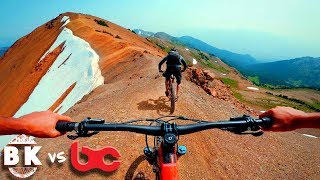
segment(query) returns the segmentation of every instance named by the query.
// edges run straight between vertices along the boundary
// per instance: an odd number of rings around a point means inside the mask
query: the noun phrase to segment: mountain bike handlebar
[[[162,123],[161,126],[156,126],[136,125],[121,123],[104,123],[104,119],[93,119],[89,118],[84,120],[80,122],[67,122],[59,121],[56,125],[56,129],[61,132],[74,131],[80,136],[87,137],[89,131],[126,131],[149,135],[157,136],[161,136],[165,134],[165,132],[172,132],[178,135],[184,135],[193,133],[209,129],[213,129],[216,128],[233,132],[237,134],[248,130],[251,131],[256,131],[260,129],[260,127],[266,128],[271,127],[273,122],[272,119],[266,117],[261,119],[255,119],[249,116],[241,116],[243,117],[232,118],[228,121],[209,122],[205,121],[200,121],[202,122],[197,124],[181,125],[177,125],[174,123]],[[191,120],[187,118],[183,120]]]

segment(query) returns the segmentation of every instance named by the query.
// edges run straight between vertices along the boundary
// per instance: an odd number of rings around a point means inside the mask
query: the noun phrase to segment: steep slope
[[[55,61],[59,70],[72,59],[78,59],[78,63],[87,54],[82,54],[90,46],[94,48],[98,55],[94,55],[95,52],[89,52],[93,57],[99,64],[99,69],[104,77],[106,83],[114,79],[115,73],[112,73],[125,70],[126,65],[132,58],[142,56],[150,51],[154,51],[155,48],[149,42],[127,30],[122,29],[121,27],[108,22],[108,27],[99,25],[96,21],[98,18],[88,16],[85,18],[78,14],[66,13],[39,27],[33,32],[17,41],[0,60],[0,98],[3,105],[0,108],[0,114],[7,116],[12,116],[27,100],[37,85]],[[121,62],[123,66],[114,70],[114,65]],[[83,44],[79,44],[76,39],[78,37],[84,40]],[[75,82],[73,82],[67,87],[59,87],[63,92]],[[65,74],[66,77],[77,76],[77,74]],[[69,23],[62,19],[70,16]],[[62,28],[65,24],[70,30]],[[57,58],[61,60],[60,64],[56,62]],[[87,47],[86,42],[91,44]],[[59,71],[50,73],[61,73]]]
[[[131,32],[111,23],[102,27],[98,22],[103,21],[94,17],[83,17],[79,14],[67,13],[60,15],[54,19],[39,27],[33,32],[17,41],[0,60],[0,97],[2,105],[0,108],[0,115],[18,117],[34,111],[51,110],[56,112],[63,113],[67,110],[98,86],[111,81],[115,81],[115,76],[124,71],[131,69],[126,69],[127,63],[131,63],[134,59],[155,50],[155,54],[161,55],[149,42]],[[0,137],[2,141],[1,148],[6,144],[13,136]],[[117,35],[112,35],[113,31],[117,32]],[[92,50],[93,45],[97,50]]]
[[[62,25],[61,20],[64,16],[70,17],[70,21],[66,26],[76,36],[86,41],[99,56],[99,68],[104,79],[104,84],[96,88],[83,98],[65,113],[77,122],[88,116],[102,118],[109,122],[120,122],[138,118],[152,118],[169,114],[169,101],[164,95],[164,80],[157,71],[157,65],[165,54],[153,44],[126,29],[96,17],[82,14],[66,13],[58,17],[58,27]],[[265,178],[269,179],[295,177],[299,179],[315,179],[320,176],[318,169],[320,148],[318,144],[318,139],[311,139],[294,132],[281,134],[273,133],[266,133],[263,137],[240,136],[220,131],[208,131],[180,137],[179,143],[188,146],[188,153],[179,159],[179,169],[180,179],[234,179]],[[112,173],[107,173],[97,170],[90,171],[85,173],[76,171],[70,164],[70,145],[74,142],[65,136],[54,139],[36,139],[38,145],[43,146],[38,156],[43,163],[32,178],[37,179],[77,179],[81,178],[90,179],[131,179],[139,172],[143,172],[149,179],[153,179],[152,169],[143,158],[142,151],[145,146],[144,141],[144,136],[133,133],[119,132],[105,132],[89,138],[78,138],[79,146],[88,146],[96,149],[108,146],[113,146],[121,152],[121,164],[119,169]],[[211,97],[200,87],[184,78],[180,97],[174,114],[213,121],[227,119],[232,116],[237,116],[249,112],[224,100]],[[60,152],[66,152],[67,162],[60,164],[49,164],[47,153]],[[58,32],[52,42],[45,47],[34,62],[38,62],[41,56],[51,48],[62,29]],[[0,175],[1,179],[13,177],[8,171],[3,170]],[[97,22],[104,21],[108,26],[100,26]],[[19,51],[14,49],[10,51]]]
[[[28,35],[20,39],[10,48],[4,56],[0,58],[0,97],[2,106],[0,108],[0,114],[7,116],[12,116],[22,105],[26,101],[36,85],[52,64],[57,55],[61,50],[63,46],[59,46],[53,53],[49,54],[46,61],[39,68],[38,62],[43,55],[55,40],[62,29],[56,28],[48,29],[46,25],[42,25]],[[60,22],[53,20],[56,26],[60,27]]]
[[[295,58],[295,59],[279,61],[267,63],[263,63],[250,65],[243,71],[246,75],[251,76],[257,76],[259,79],[259,83],[264,84],[271,84],[276,86],[301,87],[305,87],[320,88],[320,58],[306,57],[302,57],[300,58]]]

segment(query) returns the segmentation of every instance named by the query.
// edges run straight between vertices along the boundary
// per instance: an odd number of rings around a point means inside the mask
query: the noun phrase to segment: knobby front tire
[[[176,99],[175,95],[175,91],[172,84],[171,84],[170,88],[171,94],[171,99],[170,97],[171,103],[170,114],[174,114],[173,113],[175,109],[175,99]]]

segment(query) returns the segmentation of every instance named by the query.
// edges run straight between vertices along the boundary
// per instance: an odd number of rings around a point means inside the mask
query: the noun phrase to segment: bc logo
[[[78,141],[75,141],[71,146],[71,162],[73,167],[79,171],[83,172],[88,171],[92,169],[98,169],[102,170],[106,172],[111,172],[117,170],[120,165],[120,161],[117,159],[121,157],[121,156],[118,150],[114,148],[109,146],[96,150],[90,148],[86,146],[82,146],[81,153],[87,155],[88,159],[87,163],[83,163],[79,162]],[[104,156],[109,155],[116,159],[111,162],[113,163],[107,164],[104,160]]]

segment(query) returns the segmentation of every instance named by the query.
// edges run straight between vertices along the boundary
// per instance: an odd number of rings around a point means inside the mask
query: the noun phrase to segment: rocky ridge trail
[[[248,114],[258,115],[258,113],[254,110],[247,106],[246,106],[234,97],[229,85],[225,85],[220,79],[216,79],[214,73],[207,70],[205,70],[199,67],[198,68],[194,67],[191,67],[186,70],[186,79],[192,82],[193,82],[200,87],[208,94],[212,96],[213,98],[217,98],[231,103],[236,106],[236,107],[247,111]]]
[[[187,145],[188,153],[179,159],[179,171],[180,179],[231,179],[255,178],[259,179],[270,178],[284,178],[293,177],[315,179],[320,175],[316,167],[319,165],[319,154],[320,150],[317,139],[308,139],[295,132],[281,133],[265,133],[262,137],[241,136],[217,130],[211,130],[180,137],[179,144]],[[72,108],[66,114],[78,121],[88,116],[103,118],[111,122],[123,122],[130,119],[143,118],[152,118],[169,114],[169,101],[164,95],[164,80],[157,71],[157,64],[161,58],[150,55],[146,55],[136,61],[132,64],[134,71],[124,73],[117,76],[118,81],[101,86]],[[121,164],[119,169],[113,173],[107,173],[97,170],[84,173],[78,172],[66,163],[59,166],[50,166],[46,163],[33,178],[45,177],[49,179],[58,176],[65,176],[65,179],[83,178],[88,179],[130,179],[143,172],[145,179],[154,179],[151,166],[144,160],[142,151],[145,146],[143,135],[126,132],[105,132],[92,137],[79,139],[80,146],[88,146],[92,148],[100,148],[106,146],[113,146],[121,152]],[[209,120],[226,120],[234,116],[240,116],[248,113],[246,109],[239,108],[232,103],[209,95],[199,86],[192,82],[186,80],[187,76],[182,80],[182,88],[175,115],[182,115],[193,118]],[[56,151],[62,151],[67,152],[67,157],[70,157],[69,150],[72,141],[63,136],[49,141],[44,139],[36,139],[43,148],[41,159],[47,158],[45,152]]]
[[[87,15],[71,13],[66,13],[72,21],[66,26],[73,31],[75,35],[87,41],[100,57],[99,66],[105,79],[104,84],[98,87],[71,108],[65,113],[75,121],[81,121],[86,117],[103,118],[108,122],[124,122],[131,119],[146,118],[154,118],[169,114],[170,106],[169,100],[165,95],[164,79],[158,72],[158,63],[164,57],[165,53],[151,43],[126,29],[107,21],[108,27],[103,27],[93,21],[99,18]],[[262,137],[242,136],[218,130],[209,130],[180,137],[179,144],[188,146],[188,153],[179,159],[179,173],[180,179],[288,179],[292,178],[303,179],[318,179],[320,175],[319,169],[320,159],[320,152],[319,139],[310,139],[295,132],[279,133],[265,133]],[[112,173],[108,173],[98,170],[94,170],[87,172],[79,172],[70,165],[70,147],[73,141],[64,136],[53,139],[43,139],[37,138],[36,141],[42,148],[38,155],[43,164],[31,178],[32,179],[88,179],[132,179],[141,171],[146,179],[154,179],[151,166],[143,159],[144,136],[135,133],[123,132],[102,132],[89,138],[79,138],[79,147],[86,146],[95,149],[111,146],[116,148],[121,154],[121,164],[118,170]],[[212,121],[227,120],[232,117],[250,113],[247,108],[242,106],[232,95],[231,90],[211,73],[200,69],[190,69],[184,75],[182,82],[180,95],[174,115],[182,115],[187,117]],[[66,154],[67,160],[61,164],[51,164],[47,154],[56,152],[62,152]],[[1,179],[12,177],[7,170],[0,174]],[[86,158],[81,156],[81,162],[85,162]],[[6,59],[11,55],[8,52]],[[50,43],[55,38],[50,38]],[[117,34],[120,38],[115,38]]]

